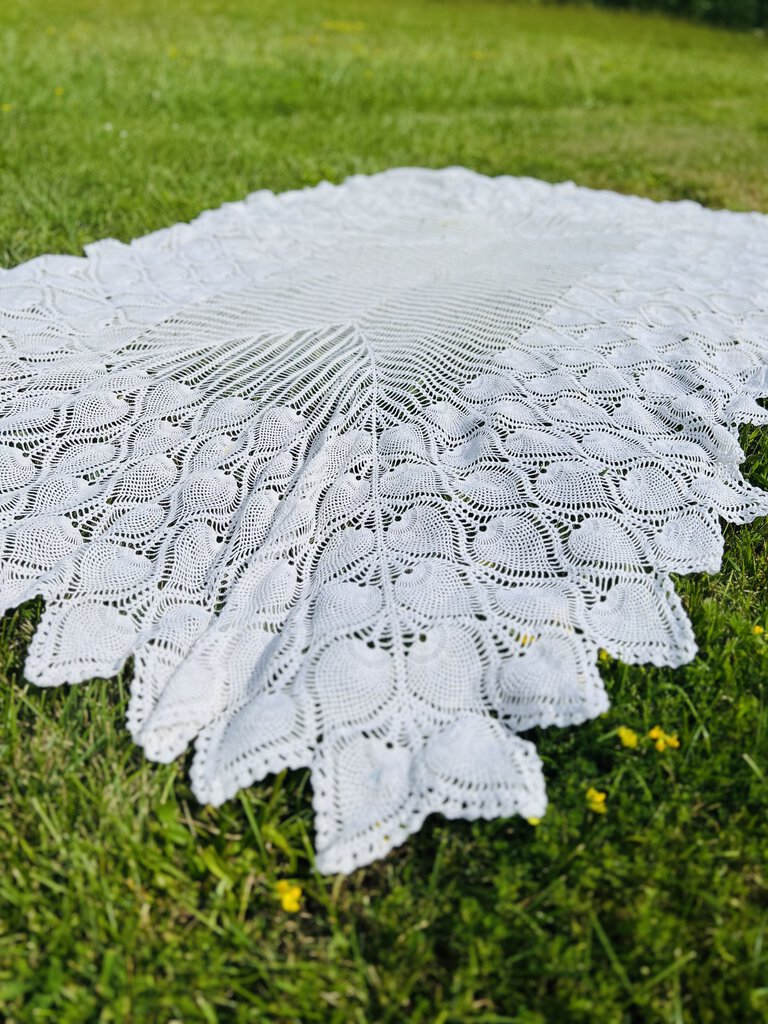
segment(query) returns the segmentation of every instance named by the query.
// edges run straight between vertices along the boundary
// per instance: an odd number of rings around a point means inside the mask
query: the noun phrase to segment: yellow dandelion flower
[[[752,627],[752,633],[757,636],[762,635],[766,632],[761,625],[757,624]]]
[[[325,31],[334,32],[342,34],[355,34],[363,31],[366,28],[364,22],[360,21],[327,20],[322,22],[322,27]]]
[[[607,812],[606,802],[607,794],[590,786],[586,793],[586,798],[589,810],[595,813],[604,814]]]
[[[541,822],[542,819],[538,817],[529,817],[526,819],[528,824],[534,827],[538,826]]]
[[[654,741],[655,749],[660,753],[664,752],[667,748],[677,749],[680,745],[677,734],[667,734],[659,725],[652,727],[647,736]]]
[[[281,897],[281,905],[283,910],[288,913],[298,913],[301,907],[301,889],[296,887]]]
[[[598,652],[598,658],[600,662],[605,663],[609,662],[611,659],[609,654],[606,650],[601,648]]]
[[[635,749],[638,745],[638,736],[636,732],[630,728],[625,726],[620,726],[617,730],[617,734],[620,741],[623,746],[630,749]]]
[[[302,891],[302,887],[297,883],[282,879],[277,882],[275,888],[283,910],[289,913],[295,913],[299,911],[301,906]]]

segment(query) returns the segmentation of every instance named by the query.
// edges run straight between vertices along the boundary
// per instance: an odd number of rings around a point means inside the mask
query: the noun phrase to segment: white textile
[[[217,805],[251,782],[285,767],[311,766],[320,870],[349,871],[400,844],[434,810],[449,817],[540,816],[546,791],[536,748],[518,735],[534,726],[575,724],[600,714],[609,704],[596,666],[599,647],[628,662],[679,665],[695,655],[695,638],[668,574],[717,570],[722,554],[720,519],[741,523],[768,512],[768,497],[741,479],[737,424],[768,422],[756,398],[768,394],[768,218],[507,177],[493,179],[452,167],[444,170],[401,169],[280,195],[264,191],[126,245],[110,239],[88,246],[86,258],[48,255],[0,273],[0,503],[4,608],[42,594],[47,605],[25,664],[28,678],[45,687],[111,675],[135,659],[128,727],[151,759],[170,761],[195,740],[192,786],[199,800]]]

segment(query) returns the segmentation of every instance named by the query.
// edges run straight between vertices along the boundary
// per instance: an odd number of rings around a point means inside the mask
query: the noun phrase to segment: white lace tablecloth
[[[26,660],[26,677],[45,687],[112,675],[134,658],[128,727],[151,759],[169,762],[195,741],[192,785],[199,800],[217,805],[253,781],[286,767],[311,766],[320,870],[349,871],[404,841],[431,812],[466,818],[545,812],[545,785],[535,747],[519,735],[534,726],[573,725],[605,711],[608,702],[596,665],[599,647],[627,662],[678,665],[694,657],[696,641],[668,574],[717,570],[722,554],[720,519],[741,523],[768,512],[768,497],[742,480],[737,425],[768,421],[756,399],[768,393],[768,218],[506,177],[493,179],[452,167],[442,171],[403,169],[279,195],[264,191],[126,245],[110,239],[88,246],[86,258],[48,255],[0,273],[2,596],[6,609],[39,594],[47,604]]]

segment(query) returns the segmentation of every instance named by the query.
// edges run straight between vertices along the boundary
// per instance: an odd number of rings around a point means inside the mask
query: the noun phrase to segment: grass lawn
[[[217,811],[195,804],[185,778],[185,762],[162,766],[146,762],[123,727],[130,670],[118,680],[44,692],[23,683],[23,658],[41,608],[34,602],[0,621],[0,1017],[10,1022],[233,1022],[485,1024],[750,1024],[768,1021],[768,640],[752,628],[768,624],[768,524],[728,529],[723,572],[678,581],[702,650],[695,662],[677,672],[603,664],[615,710],[580,729],[538,731],[535,738],[545,763],[552,807],[538,827],[519,819],[471,823],[431,818],[421,833],[385,860],[345,878],[323,878],[313,870],[310,780],[304,771],[268,778]],[[0,20],[0,257],[5,267],[48,251],[79,253],[84,243],[110,235],[126,240],[264,187],[280,190],[398,165],[466,165],[483,172],[521,174],[728,207],[768,209],[768,47],[765,40],[647,16],[460,0],[3,0]],[[750,480],[768,487],[768,436],[744,428]],[[299,879],[305,893],[299,914],[282,911],[274,885],[281,878]],[[679,735],[680,747],[658,753],[646,734],[655,724]],[[589,812],[584,794],[590,785],[607,792],[607,814]],[[615,731],[623,724],[642,736],[637,749],[623,747]]]

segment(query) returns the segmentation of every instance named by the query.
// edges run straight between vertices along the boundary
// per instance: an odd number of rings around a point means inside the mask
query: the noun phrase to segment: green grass
[[[32,603],[0,623],[0,771],[0,1016],[11,1022],[285,1022],[469,1024],[750,1024],[768,1021],[768,642],[751,628],[768,622],[768,527],[728,528],[724,570],[678,584],[702,647],[699,658],[678,672],[603,665],[615,710],[580,729],[540,731],[535,737],[545,762],[552,808],[536,829],[520,820],[467,823],[431,818],[420,834],[385,860],[345,878],[322,878],[313,870],[310,782],[304,771],[267,779],[217,811],[195,804],[185,779],[185,762],[162,767],[145,761],[123,728],[128,678],[45,692],[23,683],[22,658],[41,608]],[[48,251],[79,252],[83,244],[108,234],[126,240],[264,186],[279,190],[402,164],[464,164],[484,172],[522,174],[729,207],[768,209],[768,49],[762,40],[645,16],[463,0],[281,0],[78,0],[4,0],[0,16],[0,236],[5,266]],[[624,750],[614,732],[622,723],[644,734],[657,723],[681,736],[679,751]],[[744,429],[750,478],[768,487],[768,441],[762,432]],[[300,878],[305,894],[301,914],[283,913],[273,891],[276,879]],[[606,816],[592,815],[584,802],[589,785],[608,792]]]

